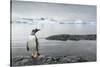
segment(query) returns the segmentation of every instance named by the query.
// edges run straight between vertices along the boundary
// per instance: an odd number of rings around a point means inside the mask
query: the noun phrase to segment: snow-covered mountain
[[[46,24],[50,23],[50,24],[54,23],[58,23],[58,21],[54,19],[44,18],[37,18],[31,19],[33,18],[29,19],[31,18],[15,18],[17,19],[12,19],[12,23],[22,23],[27,24],[25,23],[30,24]]]
[[[94,22],[92,21],[93,22],[87,21],[88,22],[81,20],[58,20],[51,18],[43,18],[45,17],[37,18],[23,18],[15,17],[17,18],[12,18],[12,23],[16,23],[25,24],[96,24],[96,22]]]
[[[28,24],[33,23],[33,19],[27,18],[21,18],[17,17],[13,19],[12,18],[12,23],[25,23],[23,24],[28,23],[30,23]]]

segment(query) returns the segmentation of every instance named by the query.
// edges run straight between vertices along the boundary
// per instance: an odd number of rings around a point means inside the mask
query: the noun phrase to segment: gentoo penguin
[[[32,51],[32,58],[37,58],[38,55],[40,55],[38,49],[38,44],[39,46],[38,40],[35,34],[37,33],[35,32],[37,32],[41,29],[37,29],[37,27],[35,30],[34,28],[28,38],[27,45],[27,51]]]

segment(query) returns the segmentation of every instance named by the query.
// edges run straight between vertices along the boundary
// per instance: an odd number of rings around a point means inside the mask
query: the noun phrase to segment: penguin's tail
[[[26,46],[27,50],[28,52],[29,50],[28,41]]]

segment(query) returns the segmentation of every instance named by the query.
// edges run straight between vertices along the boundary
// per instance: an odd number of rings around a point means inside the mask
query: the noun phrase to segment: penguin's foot
[[[40,56],[40,53],[37,53],[38,56]]]
[[[38,57],[38,56],[37,52],[33,52],[32,55],[33,60],[34,59]]]

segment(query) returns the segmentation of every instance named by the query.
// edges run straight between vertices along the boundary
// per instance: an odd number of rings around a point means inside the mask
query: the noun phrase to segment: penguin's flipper
[[[27,41],[26,49],[27,47],[27,51],[29,51],[28,43]]]

